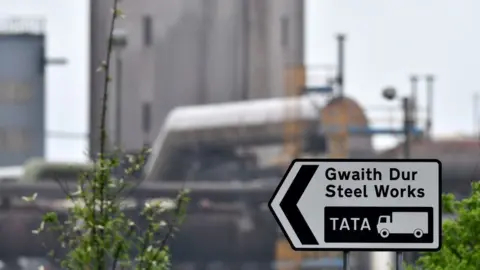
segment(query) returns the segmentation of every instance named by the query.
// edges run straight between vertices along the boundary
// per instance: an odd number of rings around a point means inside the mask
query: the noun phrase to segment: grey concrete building
[[[127,16],[116,27],[124,33],[128,44],[117,51],[113,64],[112,106],[110,110],[110,137],[128,150],[137,149],[152,142],[161,127],[164,118],[170,110],[179,105],[200,104],[273,97],[284,95],[284,72],[286,68],[299,67],[303,62],[303,0],[150,0],[128,1],[121,0],[120,6]],[[108,1],[92,2],[92,67],[98,64],[101,57],[106,34],[105,19]],[[98,137],[98,118],[99,98],[101,84],[100,77],[92,80],[92,129],[97,131],[92,133],[92,138]]]

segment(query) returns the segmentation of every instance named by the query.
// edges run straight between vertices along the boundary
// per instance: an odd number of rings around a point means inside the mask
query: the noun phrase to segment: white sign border
[[[294,251],[342,251],[346,252],[365,251],[375,251],[398,252],[433,252],[441,250],[443,240],[442,223],[443,225],[442,212],[442,196],[443,192],[442,187],[442,164],[440,160],[436,159],[324,159],[321,158],[317,159],[293,159],[276,188],[268,203],[269,209],[288,242]],[[439,172],[438,183],[438,188],[439,194],[438,198],[439,202],[439,206],[437,210],[439,228],[438,228],[438,247],[432,248],[408,248],[402,249],[380,248],[348,248],[316,247],[306,246],[308,247],[296,247],[279,218],[272,205],[279,193],[287,178],[295,164],[300,162],[305,163],[330,163],[337,162],[350,163],[365,162],[388,163],[386,162],[395,163],[413,163],[417,162],[422,163],[437,163]],[[280,214],[284,215],[283,210]]]

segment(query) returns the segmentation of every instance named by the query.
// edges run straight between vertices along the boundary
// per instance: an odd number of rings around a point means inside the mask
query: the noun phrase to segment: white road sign
[[[293,161],[271,199],[269,207],[286,236],[295,250],[356,250],[415,251],[439,250],[441,245],[441,163],[437,160],[357,160],[323,159],[299,159]]]

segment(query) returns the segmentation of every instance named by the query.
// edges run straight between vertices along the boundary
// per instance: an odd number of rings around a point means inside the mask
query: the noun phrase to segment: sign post
[[[333,250],[342,251],[392,251],[396,252],[411,251],[435,251],[441,249],[441,161],[431,159],[393,160],[329,159],[297,159],[292,162],[269,203],[269,207],[293,249],[297,251]]]

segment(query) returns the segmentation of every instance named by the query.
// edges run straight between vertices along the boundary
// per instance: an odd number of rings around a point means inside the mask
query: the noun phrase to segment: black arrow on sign
[[[301,213],[297,205],[301,197],[319,166],[317,165],[302,165],[297,174],[293,180],[283,199],[280,203],[280,207],[303,245],[318,245],[318,242]]]

